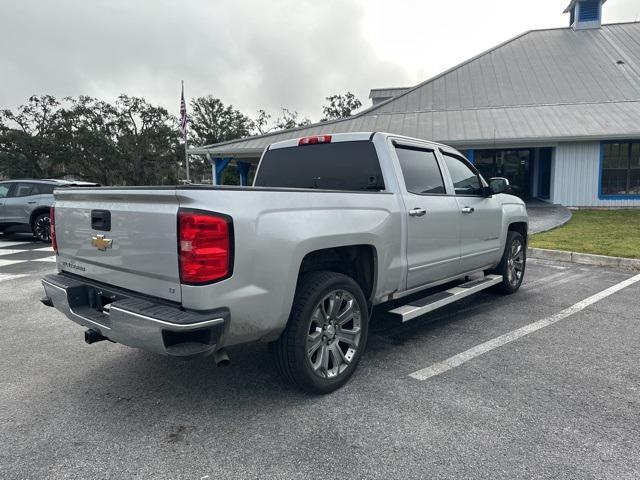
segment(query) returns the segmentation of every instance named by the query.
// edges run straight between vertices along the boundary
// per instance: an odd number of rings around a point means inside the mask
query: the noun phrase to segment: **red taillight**
[[[56,255],[58,255],[58,248],[56,239],[55,224],[55,209],[52,205],[52,207],[50,207],[50,236],[52,247]]]
[[[310,145],[314,144],[327,143],[331,143],[332,135],[317,135],[315,136],[311,136],[300,138],[299,143],[298,141],[298,146]]]
[[[182,283],[193,284],[200,284],[209,283],[229,277],[232,271],[232,225],[229,217],[195,210],[180,209],[178,213],[178,247],[180,263],[180,275]]]

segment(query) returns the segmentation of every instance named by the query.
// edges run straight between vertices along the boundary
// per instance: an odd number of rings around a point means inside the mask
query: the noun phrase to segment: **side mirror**
[[[508,192],[510,184],[508,178],[498,177],[494,177],[489,180],[489,188],[493,194],[498,194]]]

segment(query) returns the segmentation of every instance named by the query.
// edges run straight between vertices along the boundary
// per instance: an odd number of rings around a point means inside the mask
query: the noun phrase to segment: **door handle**
[[[414,208],[409,211],[409,215],[412,216],[419,217],[423,216],[427,213],[426,209],[420,208]]]
[[[35,204],[38,202],[34,201],[30,201],[26,203],[30,204]]]
[[[463,214],[470,214],[474,212],[476,210],[472,207],[467,207],[469,206],[462,208],[462,210],[461,210]]]

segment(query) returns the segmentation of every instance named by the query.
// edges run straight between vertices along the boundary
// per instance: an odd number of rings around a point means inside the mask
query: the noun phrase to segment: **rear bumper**
[[[165,355],[187,357],[211,353],[220,347],[225,329],[229,322],[229,312],[225,308],[207,312],[184,310],[177,306],[136,295],[93,282],[89,282],[64,274],[54,274],[43,277],[42,282],[45,293],[45,303],[54,307],[63,313],[75,323],[96,331],[111,341]]]

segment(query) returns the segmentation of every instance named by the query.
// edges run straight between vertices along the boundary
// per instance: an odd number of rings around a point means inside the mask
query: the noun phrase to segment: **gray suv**
[[[50,242],[50,208],[54,201],[53,190],[57,188],[71,186],[100,186],[94,183],[59,180],[11,180],[0,182],[0,232],[30,232],[41,241]]]

